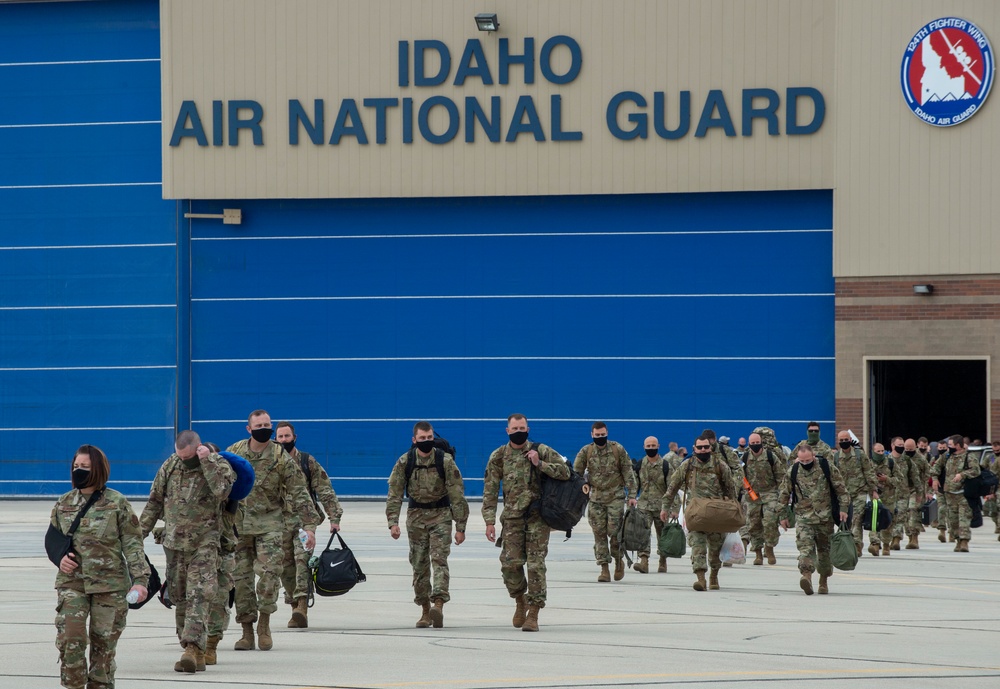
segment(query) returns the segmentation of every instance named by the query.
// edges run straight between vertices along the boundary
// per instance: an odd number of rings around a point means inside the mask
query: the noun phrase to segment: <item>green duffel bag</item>
[[[658,554],[665,557],[674,558],[681,558],[685,556],[686,552],[686,538],[683,527],[675,520],[665,523],[658,541]]]
[[[830,537],[830,554],[831,564],[837,569],[844,571],[850,571],[854,570],[858,562],[857,548],[854,539],[853,534],[847,529],[840,527],[838,531]]]

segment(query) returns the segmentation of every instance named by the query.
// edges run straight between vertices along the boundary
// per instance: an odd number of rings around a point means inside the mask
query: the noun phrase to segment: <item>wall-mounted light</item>
[[[496,13],[481,13],[474,16],[478,30],[488,32],[493,32],[498,30],[499,28],[498,18]]]
[[[934,286],[931,284],[918,284],[913,286],[913,293],[916,295],[929,295],[933,294],[934,290]]]

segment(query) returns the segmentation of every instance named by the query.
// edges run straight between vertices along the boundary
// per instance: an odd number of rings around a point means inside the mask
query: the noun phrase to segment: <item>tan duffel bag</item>
[[[737,531],[745,525],[746,519],[740,504],[733,500],[714,498],[701,498],[693,497],[686,501],[684,512],[688,532],[719,533],[729,533]]]

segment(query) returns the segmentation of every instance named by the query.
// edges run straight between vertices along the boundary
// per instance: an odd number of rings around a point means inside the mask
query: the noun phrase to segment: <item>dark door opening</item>
[[[870,362],[869,375],[869,417],[871,442],[880,442],[887,446],[893,435],[916,439],[923,435],[934,442],[956,433],[988,442],[987,366],[985,360],[921,360],[875,360]]]

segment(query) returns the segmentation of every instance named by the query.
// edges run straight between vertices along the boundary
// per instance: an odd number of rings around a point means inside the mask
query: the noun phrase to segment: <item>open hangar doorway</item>
[[[893,436],[917,438],[923,436],[935,441],[956,433],[985,441],[989,440],[989,357],[929,358],[865,358],[865,372],[868,434],[869,446],[877,441],[887,445]]]

